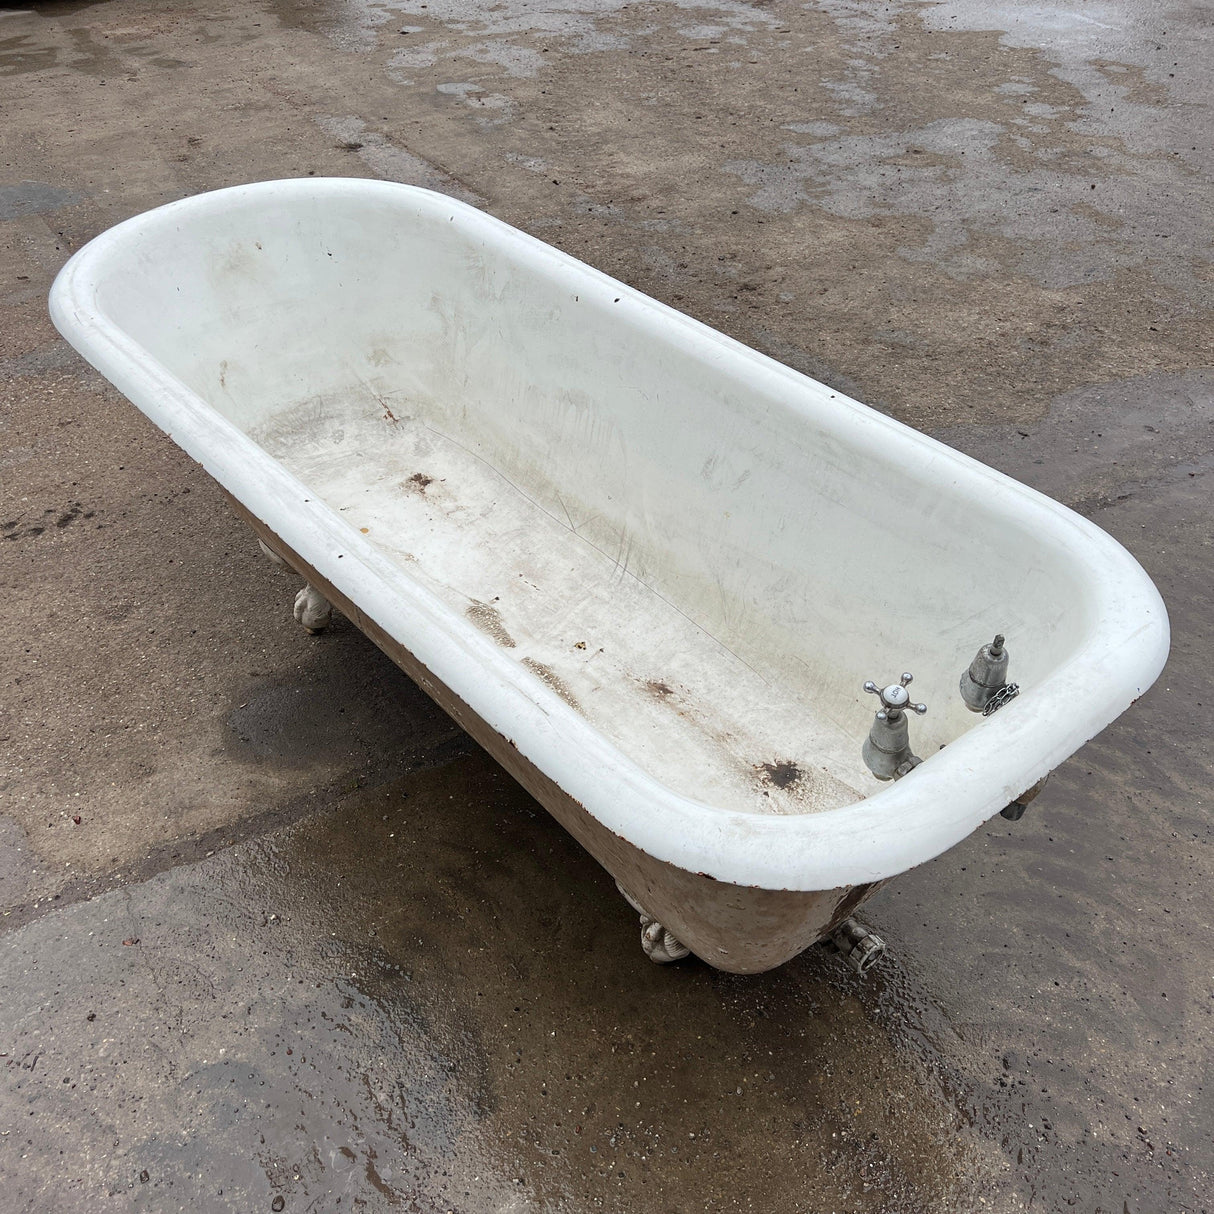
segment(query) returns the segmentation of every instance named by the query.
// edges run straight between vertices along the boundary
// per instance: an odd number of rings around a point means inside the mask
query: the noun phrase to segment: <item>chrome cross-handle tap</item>
[[[863,758],[870,771],[880,780],[898,779],[912,771],[921,762],[910,748],[907,712],[923,715],[927,710],[925,703],[912,703],[906,687],[912,682],[912,674],[904,671],[899,682],[882,688],[872,681],[864,683],[864,691],[878,696],[881,703],[862,749]]]
[[[913,674],[903,671],[899,683],[880,688],[873,680],[865,682],[864,691],[879,696],[882,706],[877,715],[878,719],[887,720],[892,714],[895,719],[904,709],[923,716],[927,711],[927,705],[923,703],[912,703],[906,688],[913,680]]]

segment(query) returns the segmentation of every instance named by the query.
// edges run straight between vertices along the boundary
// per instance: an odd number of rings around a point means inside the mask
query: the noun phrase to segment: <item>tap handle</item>
[[[884,719],[890,711],[910,711],[922,716],[927,712],[927,705],[923,703],[912,703],[906,688],[913,680],[912,674],[904,671],[898,683],[880,687],[871,680],[864,682],[864,692],[878,695],[882,706],[877,715]]]

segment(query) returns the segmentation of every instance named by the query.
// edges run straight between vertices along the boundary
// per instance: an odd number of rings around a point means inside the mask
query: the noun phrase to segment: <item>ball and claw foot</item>
[[[667,964],[683,959],[690,954],[689,948],[681,943],[672,933],[661,924],[644,913],[640,913],[641,933],[641,942],[643,950],[650,960],[658,964]]]
[[[690,955],[690,949],[679,941],[674,935],[659,922],[652,918],[617,881],[617,888],[622,896],[638,914],[640,920],[642,949],[650,960],[658,964],[668,964],[682,959]]]
[[[316,635],[324,631],[331,621],[332,606],[312,585],[308,584],[297,593],[294,603],[294,618],[309,634]]]
[[[316,635],[324,631],[331,623],[332,606],[312,585],[306,584],[295,596],[293,612],[295,620],[311,635]],[[280,554],[258,537],[258,546],[263,555],[275,564],[288,569],[293,568]]]

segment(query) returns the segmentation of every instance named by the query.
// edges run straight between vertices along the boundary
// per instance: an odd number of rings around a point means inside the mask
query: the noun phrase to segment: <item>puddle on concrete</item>
[[[319,126],[343,146],[357,153],[361,161],[379,178],[414,185],[444,193],[473,205],[485,206],[485,199],[452,178],[440,168],[431,164],[376,132],[367,130],[365,122],[355,116],[338,117],[326,116],[315,119]]]
[[[853,375],[859,397],[926,427],[976,411],[1018,420],[1085,380],[1115,379],[1147,366],[1171,372],[1203,361],[1209,291],[1209,209],[1203,204],[1209,145],[1196,134],[1210,101],[1200,22],[1129,0],[1058,13],[1028,0],[953,0],[932,6],[898,0],[876,7],[837,0],[819,3],[626,5],[610,0],[484,8],[459,0],[358,3],[281,1],[275,8],[285,24],[325,31],[340,41],[357,28],[374,32],[362,48],[399,91],[402,109],[426,114],[426,126],[398,124],[394,136],[487,196],[493,211],[766,351],[787,350],[837,386]],[[584,158],[589,143],[601,148],[591,168]]]
[[[562,54],[586,54],[626,50],[632,41],[605,27],[609,19],[631,6],[628,0],[505,0],[490,6],[464,0],[278,0],[283,20],[322,31],[343,49],[371,49],[381,29],[409,39],[394,56],[393,67],[429,66],[451,46],[450,37],[480,40],[462,49],[469,58],[498,66],[511,76],[528,78],[544,68],[546,51],[559,49]],[[730,0],[675,0],[671,7],[691,13],[710,12],[717,23],[711,33],[776,27],[780,22],[759,5]]]
[[[814,953],[765,977],[739,979],[694,963],[663,970],[642,957],[636,921],[607,876],[489,760],[478,756],[348,799],[333,811],[281,834],[44,919],[14,934],[2,969],[7,990],[22,992],[0,1009],[8,1081],[0,1098],[6,1122],[20,1115],[25,1144],[19,1165],[0,1164],[20,1206],[54,1198],[60,1209],[157,1209],[209,1198],[230,1208],[265,1209],[281,1194],[286,1210],[402,1207],[457,1211],[734,1209],[743,1197],[754,1209],[910,1212],[964,1207],[972,1161],[957,1140],[958,1120],[912,1056],[899,1050],[866,1012],[853,981],[833,959]]]
[[[934,436],[1086,514],[1132,497],[1163,481],[1196,480],[1211,471],[1214,442],[1214,368],[1196,368],[1177,374],[1153,374],[1109,384],[1096,384],[1061,395],[1039,421],[1010,426],[959,425],[936,431]]]
[[[228,713],[227,753],[233,758],[276,767],[313,767],[319,772],[347,771],[365,775],[391,768],[390,755],[407,750],[413,756],[450,738],[465,736],[401,670],[355,631],[346,619],[337,617],[327,633],[307,643],[304,670],[286,671],[247,680],[240,688],[241,701]]]
[[[1213,830],[1205,807],[1214,774],[1209,755],[1194,752],[1172,706],[1202,695],[1187,667],[1188,637],[1180,636],[1178,653],[1155,690],[1057,772],[1021,822],[993,820],[938,862],[904,875],[878,892],[867,909],[897,957],[867,987],[866,1003],[879,1022],[935,1073],[976,1135],[1002,1150],[994,1191],[1015,1209],[1107,1211],[1206,1211],[1211,1178],[1207,1127],[1214,1122],[1214,1098],[1206,1079],[1210,987],[1206,955],[1181,943],[1214,931],[1206,890]],[[1165,489],[1161,505],[1176,512],[1189,536],[1201,507],[1188,484]],[[1210,626],[1187,611],[1173,621],[1178,633]]]
[[[6,816],[0,816],[0,906],[10,906],[20,902],[25,898],[30,878],[30,870],[38,866],[33,857],[26,834],[18,822]]]
[[[890,882],[868,906],[899,960],[878,974],[874,1011],[886,1028],[936,1068],[961,1113],[983,1139],[1001,1144],[1008,1165],[1001,1188],[1044,1209],[1206,1211],[1211,1171],[1207,1128],[1214,1123],[1214,1095],[1208,1082],[1209,958],[1182,943],[1214,932],[1209,898],[1213,758],[1193,706],[1209,701],[1206,655],[1211,645],[1209,490],[1214,403],[1208,369],[1177,375],[1150,375],[1064,394],[1040,422],[1022,426],[953,427],[940,437],[1084,512],[1131,550],[1156,582],[1172,617],[1172,657],[1155,686],[1123,716],[1052,775],[1048,787],[1019,824],[995,819],[938,861]]]
[[[25,182],[11,185],[0,185],[0,222],[30,215],[48,214],[81,201],[82,195],[65,188],[34,182]]]

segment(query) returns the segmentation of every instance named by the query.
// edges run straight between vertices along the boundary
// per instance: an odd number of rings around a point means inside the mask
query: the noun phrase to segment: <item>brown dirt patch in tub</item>
[[[428,487],[434,482],[434,478],[417,471],[402,483],[402,487],[408,492],[424,495]]]
[[[465,614],[471,621],[504,647],[512,648],[516,646],[516,642],[505,627],[498,610],[489,604],[475,600],[466,610]]]
[[[572,707],[580,711],[580,706],[572,693],[556,673],[543,664],[531,658],[523,658],[523,665],[543,681]]]
[[[802,770],[790,758],[773,763],[763,763],[759,769],[763,772],[765,780],[779,789],[789,788],[797,782],[803,774]]]
[[[645,688],[651,695],[660,700],[665,699],[675,694],[674,689],[664,682],[657,680],[650,680],[645,683]]]

